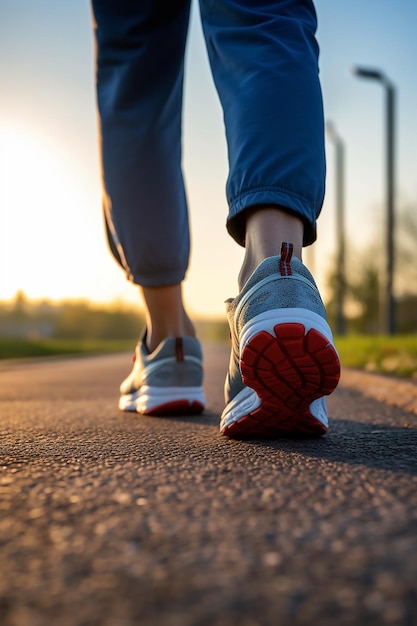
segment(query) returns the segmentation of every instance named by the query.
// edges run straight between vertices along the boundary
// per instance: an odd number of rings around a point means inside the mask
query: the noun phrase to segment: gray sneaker
[[[318,436],[324,434],[328,427],[327,410],[324,396],[329,395],[337,386],[340,374],[340,362],[333,343],[332,333],[326,319],[325,309],[316,285],[308,269],[296,258],[292,258],[292,244],[282,244],[281,256],[266,258],[251,276],[237,297],[227,301],[227,314],[231,331],[232,349],[229,368],[225,385],[226,406],[221,417],[220,432],[232,438],[295,436]]]
[[[197,339],[190,337],[170,337],[165,340],[151,353],[147,350],[144,337],[138,342],[135,353],[133,368],[130,374],[122,383],[120,387],[121,395],[118,408],[125,411],[131,411],[147,415],[180,415],[201,413],[204,409],[205,399],[202,384],[203,380],[202,353],[200,343]]]

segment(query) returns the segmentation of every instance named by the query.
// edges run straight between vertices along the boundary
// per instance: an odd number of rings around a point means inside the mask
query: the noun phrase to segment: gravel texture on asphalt
[[[0,370],[0,626],[285,626],[289,625],[348,626],[414,626],[417,622],[417,415],[341,385],[328,401],[331,425],[328,435],[317,440],[232,441],[218,435],[219,414],[223,407],[222,392],[228,349],[210,344],[205,347],[207,409],[203,416],[182,418],[147,418],[117,411],[118,385],[131,366],[127,355],[3,363]]]

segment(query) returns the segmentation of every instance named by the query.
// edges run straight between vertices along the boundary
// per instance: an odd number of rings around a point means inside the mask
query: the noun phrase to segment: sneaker
[[[228,319],[231,331],[232,351],[225,386],[226,407],[222,413],[220,427],[221,433],[233,438],[295,436],[319,436],[327,432],[328,425],[327,410],[324,396],[329,395],[337,386],[340,375],[340,361],[334,346],[331,330],[327,323],[325,309],[316,285],[308,269],[296,258],[292,258],[293,245],[284,243],[281,250],[281,256],[271,257],[263,261],[253,273],[237,297],[226,302]]]
[[[138,342],[134,357],[134,365],[131,373],[122,383],[120,387],[121,396],[119,403],[119,408],[124,411],[131,411],[146,415],[185,415],[201,413],[204,409],[205,399],[202,384],[203,377],[202,362],[202,352],[200,343],[197,339],[190,337],[170,337],[165,340],[150,354],[145,344],[146,332],[145,336]]]

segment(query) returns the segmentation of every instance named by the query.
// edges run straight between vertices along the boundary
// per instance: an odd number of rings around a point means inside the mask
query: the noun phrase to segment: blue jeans
[[[189,255],[188,211],[181,167],[181,128],[184,57],[191,0],[92,0],[97,48],[97,87],[100,122],[104,192],[104,210],[111,249],[131,281],[144,286],[159,286],[179,283],[185,277]],[[226,189],[229,211],[226,228],[239,244],[244,245],[246,209],[262,205],[278,205],[304,221],[304,245],[312,243],[316,236],[316,222],[324,197],[325,167],[323,108],[318,72],[318,46],[315,38],[316,15],[312,0],[200,0],[202,23],[213,76],[224,112],[229,160],[229,173]]]

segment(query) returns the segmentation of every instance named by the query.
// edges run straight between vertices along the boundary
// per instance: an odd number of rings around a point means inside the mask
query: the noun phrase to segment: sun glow
[[[16,128],[0,127],[0,299],[9,298],[19,289],[23,289],[29,296],[55,298],[88,295],[82,287],[83,269],[88,260],[89,242],[100,242],[101,225],[99,189],[86,189],[84,181],[70,160],[57,145],[65,143],[59,137],[55,145],[50,145],[35,135]],[[92,264],[97,261],[97,255],[93,254]],[[107,253],[103,244],[103,256]]]

